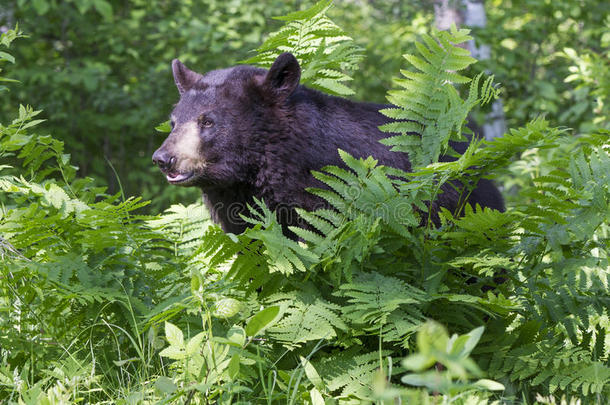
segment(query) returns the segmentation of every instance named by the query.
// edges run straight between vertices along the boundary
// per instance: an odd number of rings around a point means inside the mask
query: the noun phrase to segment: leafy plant
[[[257,49],[257,55],[243,62],[257,64],[268,69],[281,52],[291,52],[298,60],[301,66],[301,82],[306,85],[333,94],[346,96],[354,93],[344,82],[353,80],[345,71],[355,70],[359,61],[362,57],[360,48],[356,46],[349,36],[325,15],[332,4],[332,0],[320,0],[312,7],[303,11],[293,12],[284,16],[274,18],[285,22],[284,26],[278,31],[271,34],[267,40]]]
[[[398,121],[381,126],[381,130],[401,134],[385,139],[383,143],[392,147],[393,151],[408,153],[413,166],[423,166],[436,161],[447,146],[449,139],[462,140],[463,125],[470,110],[477,104],[485,104],[496,94],[492,86],[493,76],[485,79],[479,91],[479,83],[484,75],[480,74],[472,80],[467,99],[462,101],[453,83],[462,84],[470,83],[470,79],[455,72],[465,69],[477,60],[469,56],[469,51],[458,46],[472,39],[468,34],[468,30],[458,30],[454,25],[450,31],[435,32],[435,38],[428,35],[421,36],[426,45],[420,42],[416,45],[420,56],[405,54],[405,59],[420,71],[416,72],[400,70],[405,79],[395,79],[393,83],[405,89],[388,92],[388,101],[398,107],[381,110],[385,115]]]
[[[417,335],[417,352],[403,359],[403,366],[407,369],[415,372],[403,376],[400,382],[415,386],[423,386],[432,392],[438,392],[444,395],[454,395],[463,391],[486,390],[504,390],[504,386],[496,382],[482,379],[472,383],[458,382],[466,380],[470,377],[482,375],[481,371],[469,356],[480,339],[484,331],[483,327],[476,328],[467,334],[460,336],[454,335],[450,337],[441,325],[429,322],[422,326]],[[426,371],[434,366],[443,371]]]

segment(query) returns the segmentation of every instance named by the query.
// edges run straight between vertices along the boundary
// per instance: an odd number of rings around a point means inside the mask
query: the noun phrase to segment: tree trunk
[[[462,22],[462,16],[459,11],[457,1],[455,0],[433,0],[434,9],[435,17],[435,25],[437,29],[442,30],[446,30],[450,28],[453,23],[457,26],[460,26]]]
[[[502,136],[506,131],[506,127],[502,101],[498,98],[492,103],[491,112],[486,115],[483,127],[483,134],[487,140]],[[486,27],[486,15],[483,0],[461,0],[463,8],[462,13],[464,25],[471,27]],[[474,40],[468,41],[467,48],[473,57],[479,60],[485,60],[490,58],[490,46],[485,44],[476,45]]]

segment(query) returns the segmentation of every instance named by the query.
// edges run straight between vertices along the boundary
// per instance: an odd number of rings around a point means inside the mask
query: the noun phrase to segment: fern
[[[384,276],[377,273],[362,273],[355,276],[353,282],[343,284],[335,295],[346,298],[346,303],[342,306],[341,310],[345,318],[357,325],[362,325],[365,331],[381,331],[383,337],[390,341],[403,341],[425,321],[422,311],[424,305],[430,299],[424,292],[413,287],[394,277]]]
[[[490,373],[497,378],[508,377],[512,380],[520,382],[527,382],[533,386],[546,387],[545,391],[550,394],[559,391],[586,396],[595,395],[601,395],[607,397],[610,393],[610,368],[605,364],[591,360],[588,352],[580,348],[572,347],[565,347],[564,343],[556,339],[545,342],[539,342],[524,345],[512,350],[498,352],[494,356],[490,365]]]
[[[321,0],[309,9],[274,18],[287,22],[279,31],[272,33],[269,37],[257,50],[257,55],[243,62],[257,64],[268,69],[281,52],[291,52],[298,60],[302,68],[301,83],[334,95],[349,95],[355,93],[344,83],[353,79],[345,72],[353,71],[362,57],[361,51],[345,33],[325,15],[332,4],[332,0]]]
[[[437,161],[439,156],[446,150],[450,139],[459,140],[463,125],[470,110],[476,105],[485,103],[495,96],[495,90],[492,85],[493,77],[486,78],[479,89],[482,73],[472,80],[457,73],[475,62],[473,58],[469,56],[469,52],[458,45],[472,39],[468,34],[469,30],[457,29],[453,26],[451,31],[435,31],[434,37],[427,35],[421,36],[425,44],[415,43],[420,56],[406,54],[404,58],[420,72],[402,71],[403,79],[394,79],[394,83],[403,89],[388,92],[388,101],[398,107],[380,110],[383,114],[397,121],[384,125],[379,129],[388,132],[401,134],[384,139],[382,143],[392,147],[392,151],[407,152],[413,166],[424,166]],[[463,101],[451,83],[465,84],[471,82],[467,99]]]
[[[64,143],[49,136],[38,136],[35,131],[44,120],[37,119],[39,112],[30,107],[20,106],[17,119],[7,126],[0,125],[0,155],[21,168],[2,166],[0,180],[0,197],[2,204],[0,227],[3,260],[0,264],[0,276],[4,281],[1,291],[0,303],[9,307],[10,317],[0,320],[0,327],[10,332],[2,336],[0,345],[12,347],[11,353],[5,352],[14,366],[22,366],[24,358],[33,365],[28,378],[37,379],[44,367],[49,367],[50,361],[65,355],[69,347],[86,347],[89,342],[110,342],[107,331],[99,327],[101,318],[106,325],[120,325],[125,333],[138,334],[138,319],[156,303],[175,291],[173,283],[178,265],[170,262],[162,235],[144,224],[149,218],[135,212],[149,203],[138,197],[125,199],[104,194],[103,188],[93,186],[92,179],[76,178],[76,168],[70,164],[70,156],[64,152]],[[106,356],[106,362],[123,355],[122,348]],[[29,340],[34,346],[15,344]],[[10,246],[10,255],[5,255],[5,246]],[[42,342],[55,342],[51,345]]]
[[[355,399],[371,401],[373,387],[372,383],[374,374],[383,364],[380,363],[380,358],[384,358],[391,353],[387,351],[366,353],[362,354],[355,350],[349,350],[322,360],[316,368],[325,371],[322,376],[329,391],[339,391],[339,398],[344,400]],[[401,370],[398,366],[397,371]]]
[[[337,336],[337,330],[346,330],[347,326],[339,315],[340,306],[326,301],[311,291],[307,292],[274,294],[265,300],[268,304],[280,305],[283,309],[284,316],[277,324],[267,330],[270,336],[279,343],[291,349],[310,341],[331,340]]]
[[[185,256],[191,253],[199,244],[201,239],[205,234],[212,222],[209,214],[202,203],[197,203],[186,206],[178,205],[173,205],[165,211],[163,215],[146,222],[150,227],[164,234],[167,239],[173,241],[175,248],[175,253]]]
[[[325,200],[338,211],[319,210],[303,219],[310,221],[312,227],[321,231],[328,231],[355,219],[360,215],[377,218],[397,234],[405,236],[409,234],[408,228],[419,223],[419,216],[412,208],[405,196],[399,193],[391,176],[405,176],[403,172],[377,165],[377,161],[370,157],[366,159],[355,159],[346,152],[339,150],[339,154],[348,169],[333,167],[324,167],[322,172],[313,172],[314,177],[326,184],[331,189],[310,189],[309,191]]]
[[[246,235],[253,239],[259,239],[263,244],[265,249],[263,253],[267,256],[270,272],[278,272],[285,275],[293,273],[295,271],[306,271],[305,263],[310,263],[316,260],[317,256],[312,252],[284,236],[283,231],[275,216],[260,200],[254,199],[260,211],[254,207],[248,206],[251,217],[242,217],[245,221],[256,226],[246,231]]]
[[[363,213],[379,218],[398,234],[407,235],[409,226],[416,226],[419,222],[419,218],[405,199],[405,197],[399,194],[390,176],[395,175],[405,176],[400,171],[377,166],[377,161],[370,157],[366,159],[356,159],[340,149],[339,154],[348,169],[344,169],[336,167],[326,167],[322,169],[328,173],[314,172],[314,177],[328,185],[331,190],[313,189],[309,191],[325,199],[335,208],[351,219],[357,215]]]

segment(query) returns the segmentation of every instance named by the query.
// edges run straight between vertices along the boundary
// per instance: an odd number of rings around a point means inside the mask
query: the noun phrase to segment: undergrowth
[[[285,238],[274,214],[260,200],[250,208],[250,229],[240,235],[225,234],[211,222],[202,205],[173,206],[157,217],[139,216],[137,209],[148,203],[139,198],[109,195],[87,178],[80,178],[61,142],[41,132],[40,111],[21,105],[16,120],[0,127],[0,314],[0,401],[17,404],[60,403],[405,403],[530,403],[579,398],[583,403],[605,403],[610,395],[609,279],[610,151],[606,129],[575,135],[540,118],[491,141],[473,140],[465,153],[453,162],[438,162],[439,155],[450,153],[449,140],[461,140],[469,110],[496,97],[492,78],[463,76],[460,72],[476,61],[457,45],[470,39],[468,31],[454,29],[422,37],[417,55],[405,55],[407,64],[387,97],[394,106],[382,112],[397,121],[386,126],[386,144],[411,157],[412,173],[378,165],[374,157],[359,160],[340,150],[345,167],[327,167],[313,174],[329,188],[309,190],[326,200],[332,208],[298,213],[316,232],[292,227],[300,242]],[[291,50],[303,65],[307,84],[342,95],[349,92],[343,84],[356,61],[352,42],[324,15],[331,1],[322,1],[311,9],[282,17],[288,24],[263,44],[253,62],[265,64],[281,52]],[[515,178],[512,202],[505,213],[466,205],[454,212],[440,211],[440,228],[431,222],[428,204],[438,194],[442,183],[460,181],[468,194],[480,178],[505,178],[509,172]],[[0,41],[6,48],[20,34],[9,30]],[[14,62],[5,51],[0,60]]]

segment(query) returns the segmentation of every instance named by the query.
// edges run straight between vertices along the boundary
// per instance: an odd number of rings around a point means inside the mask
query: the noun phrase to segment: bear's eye
[[[209,128],[213,126],[214,124],[214,122],[209,118],[205,117],[201,117],[199,120],[201,127],[205,128]]]
[[[175,126],[175,122],[176,121],[172,120],[170,122],[171,129],[173,129]]]

